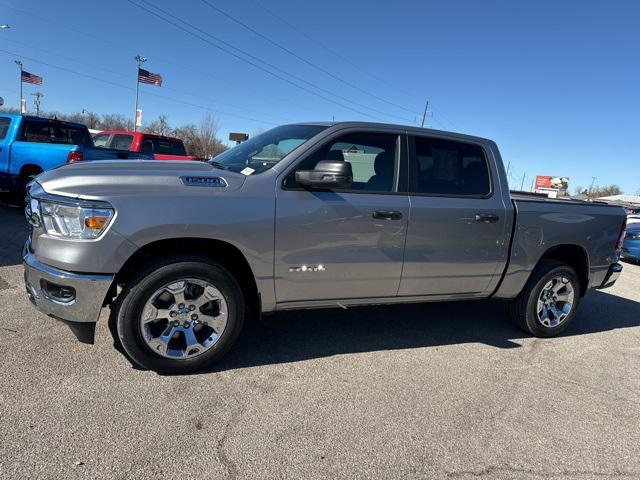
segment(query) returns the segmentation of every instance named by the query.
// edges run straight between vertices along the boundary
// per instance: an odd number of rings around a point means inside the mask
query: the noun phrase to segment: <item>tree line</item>
[[[188,154],[203,158],[209,158],[227,149],[227,147],[218,136],[219,124],[216,118],[208,112],[198,124],[189,123],[176,127],[171,127],[167,115],[161,115],[139,130],[144,132],[167,136],[174,136],[183,140]],[[85,124],[88,128],[98,130],[133,130],[133,121],[119,113],[100,114],[93,112],[82,112],[68,113],[53,111],[41,112],[41,117],[54,118],[61,120]],[[0,112],[9,113],[20,113],[18,109],[12,108],[1,108]]]
[[[595,186],[588,188],[580,186],[576,187],[575,191],[577,195],[583,195],[589,198],[593,199],[610,196],[622,194],[623,192],[619,186],[615,184],[610,184],[612,185]]]

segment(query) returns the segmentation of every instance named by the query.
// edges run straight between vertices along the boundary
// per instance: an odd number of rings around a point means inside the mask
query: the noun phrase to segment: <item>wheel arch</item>
[[[228,242],[216,239],[198,238],[172,238],[154,241],[142,246],[131,255],[122,266],[116,276],[116,281],[114,285],[124,285],[141,266],[155,258],[165,255],[171,255],[177,252],[204,256],[220,264],[230,272],[239,283],[244,296],[248,313],[259,317],[261,310],[261,300],[254,273],[248,261],[239,248]],[[111,298],[115,297],[116,291],[111,291]]]
[[[543,260],[556,260],[565,263],[574,269],[578,276],[580,283],[581,296],[584,296],[589,286],[589,257],[587,251],[583,246],[576,244],[560,244],[549,248],[543,253],[534,267],[534,271]]]
[[[33,163],[28,163],[23,165],[22,165],[19,171],[19,176],[24,179],[28,178],[30,175],[42,173],[44,170],[40,165]]]

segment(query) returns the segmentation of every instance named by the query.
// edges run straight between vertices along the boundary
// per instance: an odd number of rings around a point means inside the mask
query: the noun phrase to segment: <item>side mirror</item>
[[[318,162],[313,170],[301,170],[296,172],[296,181],[300,184],[306,187],[319,188],[341,188],[350,187],[353,180],[353,176],[351,163],[344,161],[324,160]]]

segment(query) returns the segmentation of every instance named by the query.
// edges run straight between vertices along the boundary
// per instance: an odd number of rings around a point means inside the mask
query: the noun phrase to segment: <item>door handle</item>
[[[477,222],[490,223],[495,223],[499,221],[499,216],[494,214],[475,214],[475,219]]]
[[[372,213],[372,217],[375,219],[398,220],[402,219],[403,216],[401,212],[397,211],[396,211],[377,210]]]

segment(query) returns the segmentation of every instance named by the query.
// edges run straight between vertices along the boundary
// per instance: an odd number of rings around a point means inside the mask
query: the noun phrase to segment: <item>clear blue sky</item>
[[[290,121],[364,119],[416,124],[427,97],[433,109],[427,125],[492,138],[500,145],[505,163],[511,162],[511,187],[518,187],[525,172],[527,188],[536,174],[570,176],[570,186],[596,184],[618,183],[627,194],[640,190],[640,3],[634,0],[601,2],[575,1],[405,1],[387,2],[327,0],[323,2],[250,0],[207,0],[275,42],[357,88],[335,79],[284,51],[197,0],[179,2],[159,0],[151,1],[174,16],[173,22],[184,21],[287,72],[278,74],[343,105],[332,103],[270,75],[170,25],[125,0],[111,2],[0,0],[0,24],[9,23],[12,29],[0,31],[0,94],[8,105],[17,106],[19,83],[14,58],[22,58],[26,70],[44,77],[43,87],[25,86],[25,92],[43,91],[43,107],[51,110],[133,114],[136,52],[150,58],[145,67],[164,76],[164,87],[141,85],[141,104],[146,122],[164,112],[172,125],[198,121],[209,110],[219,118],[221,136],[226,138],[229,131],[252,132]],[[110,84],[76,75],[69,70],[101,78]],[[295,27],[297,31],[266,11],[263,6]],[[305,85],[289,73],[315,85]]]

